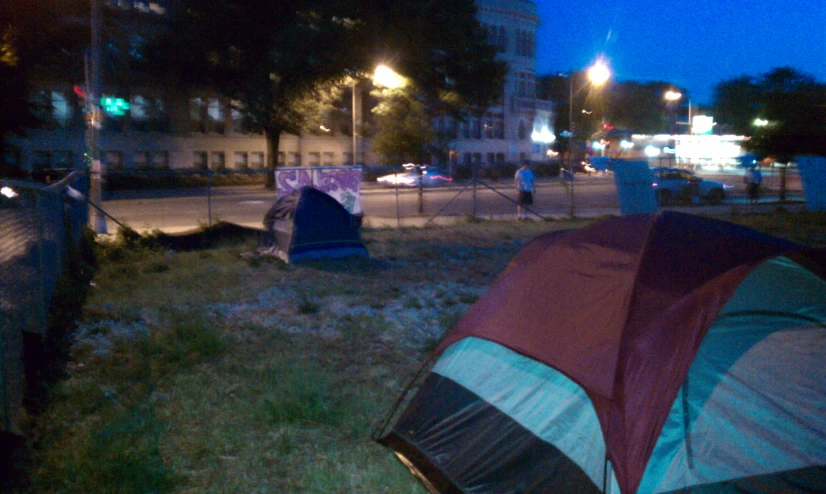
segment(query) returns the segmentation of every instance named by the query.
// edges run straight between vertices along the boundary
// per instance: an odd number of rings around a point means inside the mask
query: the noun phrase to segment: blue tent
[[[352,214],[333,197],[313,187],[306,186],[278,199],[265,216],[264,223],[266,231],[266,240],[262,250],[274,254],[289,263],[310,259],[333,258],[368,255],[367,249],[360,240],[360,218]]]

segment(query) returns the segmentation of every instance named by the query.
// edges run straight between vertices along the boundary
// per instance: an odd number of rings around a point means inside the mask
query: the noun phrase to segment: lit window
[[[245,152],[234,152],[234,167],[237,169],[248,169],[248,154]]]
[[[265,167],[264,156],[264,152],[251,152],[250,155],[250,163],[251,167],[257,169],[261,169]]]
[[[151,158],[151,166],[156,169],[169,169],[169,157],[167,151],[153,151]]]
[[[149,157],[149,153],[144,151],[134,152],[133,159],[134,167],[137,169],[148,169],[150,165]]]
[[[216,170],[222,170],[226,168],[225,153],[220,151],[216,151],[211,153],[210,158],[211,156],[211,169]]]
[[[207,151],[193,151],[193,168],[198,169],[207,169]]]

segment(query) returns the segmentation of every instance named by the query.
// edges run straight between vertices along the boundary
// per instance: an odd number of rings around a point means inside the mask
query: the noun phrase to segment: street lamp
[[[571,182],[570,193],[569,216],[573,219],[575,210],[574,199],[574,180],[573,147],[575,132],[575,128],[573,120],[573,98],[574,94],[573,85],[573,74],[569,74],[569,124],[570,128],[569,133],[568,156],[570,178]],[[602,60],[598,61],[587,71],[589,83],[594,86],[600,86],[606,82],[610,77],[610,70]]]
[[[378,65],[371,78],[374,84],[389,89],[396,89],[406,85],[405,78],[394,71],[390,68],[384,65]],[[359,82],[359,78],[354,75],[352,85],[352,165],[356,165],[357,160],[358,142],[358,135],[357,131],[358,121],[358,107],[357,86]]]
[[[664,94],[664,98],[671,103],[679,100],[683,97],[682,93],[673,90],[669,90]],[[680,122],[675,120],[675,125],[689,125],[689,132],[691,131],[692,119],[692,110],[691,99],[688,99],[688,118],[686,122]]]

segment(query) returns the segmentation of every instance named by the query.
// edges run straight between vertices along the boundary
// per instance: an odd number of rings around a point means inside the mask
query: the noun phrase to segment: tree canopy
[[[718,84],[715,89],[715,103],[716,117],[719,121],[731,123],[734,131],[753,137],[745,144],[749,150],[764,156],[772,156],[782,162],[792,161],[796,155],[812,154],[826,156],[826,84],[817,81],[812,77],[789,67],[780,67],[758,77],[741,76]]]
[[[500,99],[506,67],[494,60],[495,50],[486,44],[486,37],[475,18],[474,0],[459,0],[452,2],[371,0],[226,0],[211,2],[184,0],[180,9],[174,12],[168,35],[159,39],[148,53],[158,53],[150,65],[186,86],[214,90],[239,103],[249,130],[264,131],[270,145],[270,166],[274,168],[281,132],[296,133],[307,128],[313,113],[307,102],[320,101],[332,86],[350,84],[369,75],[378,64],[385,63],[412,80],[419,90],[417,97],[432,108],[459,113],[463,109],[484,109]]]

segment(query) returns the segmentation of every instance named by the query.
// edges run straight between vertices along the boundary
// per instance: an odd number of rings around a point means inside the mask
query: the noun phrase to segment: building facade
[[[106,170],[153,169],[258,169],[267,166],[266,143],[263,135],[243,132],[240,115],[233,103],[215,94],[184,94],[171,87],[161,87],[115,73],[110,74],[102,67],[99,78],[102,118],[92,134],[94,146]],[[491,164],[543,159],[553,134],[550,102],[537,100],[535,88],[535,39],[539,20],[534,3],[526,0],[477,0],[479,22],[487,30],[490,43],[498,48],[498,56],[509,64],[502,102],[481,117],[469,117],[462,122],[437,118],[432,125],[450,141],[450,162]],[[43,79],[39,90],[32,96],[40,109],[43,126],[13,140],[5,158],[6,162],[28,171],[68,168],[83,168],[90,145],[91,114],[83,105],[89,80],[74,75],[75,80]],[[282,136],[277,160],[280,165],[297,166],[376,164],[376,158],[370,151],[369,138],[359,135],[358,130],[370,109],[367,90],[358,86],[345,92],[342,106],[330,112],[328,123],[315,131]],[[168,15],[163,3],[118,1],[105,1],[106,15],[119,16],[120,26],[132,24],[119,39],[124,52],[141,43],[148,34],[136,27],[151,25],[153,17]]]

